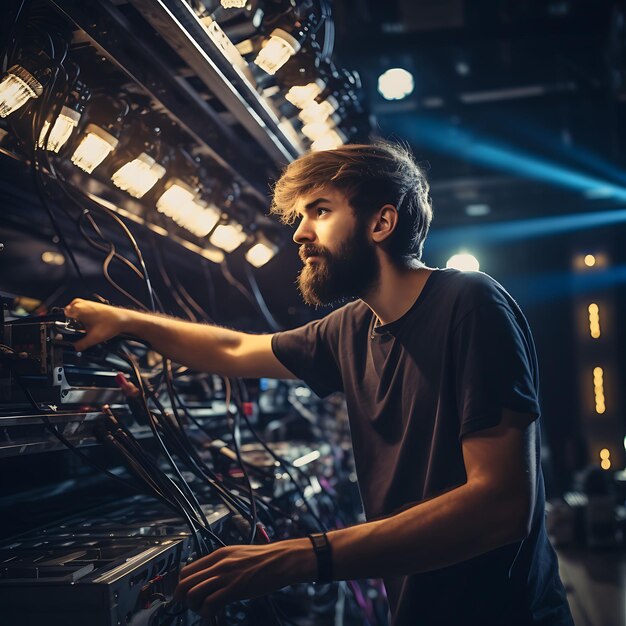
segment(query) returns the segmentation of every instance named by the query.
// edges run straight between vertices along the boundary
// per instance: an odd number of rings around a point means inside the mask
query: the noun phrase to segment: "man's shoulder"
[[[469,309],[489,303],[506,305],[511,303],[513,299],[503,286],[491,276],[483,272],[477,271],[461,271],[452,269],[440,270],[440,291],[453,298],[462,302],[465,309]]]

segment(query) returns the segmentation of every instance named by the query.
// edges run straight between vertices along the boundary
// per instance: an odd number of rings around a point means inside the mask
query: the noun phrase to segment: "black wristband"
[[[322,583],[330,583],[333,579],[333,562],[331,545],[325,532],[308,535],[313,547],[317,561],[317,569],[318,571],[317,582]]]

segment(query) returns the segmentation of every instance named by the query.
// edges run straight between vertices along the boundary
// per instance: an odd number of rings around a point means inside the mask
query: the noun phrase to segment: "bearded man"
[[[297,222],[294,238],[304,265],[297,282],[305,302],[317,306],[352,300],[321,319],[289,331],[258,336],[74,299],[65,313],[83,323],[88,335],[75,346],[80,350],[121,333],[136,335],[173,360],[194,369],[231,377],[302,378],[320,397],[338,391],[345,392],[358,479],[367,522],[332,532],[262,545],[224,547],[182,569],[176,596],[202,615],[210,616],[227,602],[261,595],[293,583],[383,577],[387,589],[393,626],[436,625],[472,626],[573,625],[554,553],[544,527],[545,498],[540,458],[537,360],[530,329],[519,307],[501,285],[483,273],[425,267],[420,258],[432,217],[428,182],[410,153],[403,146],[382,142],[310,153],[289,164],[275,187],[272,210],[288,223]]]

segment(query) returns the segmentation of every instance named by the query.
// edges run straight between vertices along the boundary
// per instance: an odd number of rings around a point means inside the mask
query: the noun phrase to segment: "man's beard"
[[[305,303],[310,305],[321,306],[338,304],[355,297],[361,297],[377,285],[380,272],[379,262],[373,245],[368,242],[362,228],[357,228],[335,253],[314,244],[303,244],[299,253],[305,265],[298,275],[298,287]],[[319,256],[319,260],[307,264],[306,257]]]

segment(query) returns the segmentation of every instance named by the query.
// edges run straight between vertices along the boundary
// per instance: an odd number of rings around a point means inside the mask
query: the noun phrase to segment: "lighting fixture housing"
[[[72,163],[79,167],[88,173],[92,173],[117,146],[119,142],[117,138],[101,127],[95,124],[88,124],[83,137],[80,143],[74,152],[71,158]]]
[[[221,218],[221,212],[215,205],[209,204],[198,197],[194,189],[177,177],[168,182],[167,188],[157,201],[157,210],[168,216],[181,227],[187,230],[197,237],[204,237],[210,233]]]
[[[299,109],[305,109],[307,105],[314,101],[316,97],[320,95],[327,85],[321,78],[316,79],[316,80],[305,85],[300,85],[292,86],[285,95],[285,99]]]
[[[314,100],[307,104],[305,108],[302,109],[298,116],[301,121],[305,124],[308,124],[325,121],[331,115],[336,111],[339,106],[339,102],[334,96],[330,95],[323,102],[319,103]]]
[[[270,35],[269,39],[264,42],[262,47],[255,59],[254,63],[268,74],[273,75],[293,56],[300,50],[301,46],[300,42],[294,37],[283,29],[274,29]]]
[[[230,223],[218,225],[210,236],[210,243],[228,253],[233,251],[239,247],[247,238],[247,235],[240,224],[233,222],[228,222]]]
[[[112,176],[112,180],[115,185],[121,189],[128,192],[132,196],[138,198],[142,197],[165,175],[166,171],[164,167],[156,162],[154,158],[143,151],[138,157],[120,167]]]
[[[46,143],[46,136],[51,125],[50,120],[45,120],[38,140],[38,146],[39,148],[58,153],[63,146],[67,143],[73,131],[77,126],[80,120],[81,114],[77,111],[70,108],[64,105],[54,123]]]
[[[44,84],[32,73],[20,65],[13,65],[6,73],[0,81],[0,117],[6,117],[20,108],[29,100],[38,98],[43,92]]]
[[[344,144],[347,140],[347,138],[339,128],[328,128],[327,132],[311,143],[311,150],[314,151],[329,150],[338,148]]]
[[[278,246],[270,242],[266,238],[262,237],[257,239],[257,242],[245,253],[245,257],[248,262],[255,267],[258,268],[269,262],[278,252]]]

